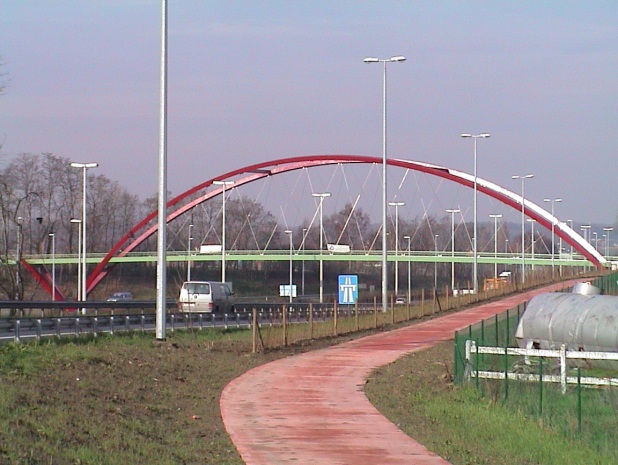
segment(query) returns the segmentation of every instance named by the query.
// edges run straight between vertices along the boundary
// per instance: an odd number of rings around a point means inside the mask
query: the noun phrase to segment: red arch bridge
[[[298,170],[332,165],[365,164],[382,165],[382,159],[378,157],[355,155],[311,155],[285,158],[253,164],[228,172],[197,185],[168,201],[167,224],[195,209],[195,207],[224,192],[226,182],[232,181],[235,188],[267,178]],[[477,176],[476,180],[477,190],[480,194],[488,196],[536,221],[540,225],[555,232],[556,236],[572,247],[581,259],[575,262],[579,266],[590,264],[600,269],[607,267],[607,261],[592,245],[565,223],[538,205],[518,194]],[[94,270],[88,275],[86,283],[87,293],[91,292],[106,276],[114,264],[125,261],[142,261],[130,255],[137,247],[157,232],[156,209],[134,226],[102,257],[89,254],[89,262],[96,262]],[[387,159],[387,165],[427,174],[470,188],[474,188],[474,176],[460,171],[423,162],[399,159]],[[22,264],[48,292],[52,294],[52,279],[46,266],[51,262],[49,258],[38,259],[22,258]],[[416,252],[412,255],[389,256],[388,261],[444,261],[472,262],[473,258],[468,254],[448,255]],[[323,255],[318,251],[311,251],[301,256],[295,254],[294,259],[307,260],[380,260],[379,254],[365,251],[349,254],[344,257]],[[261,250],[249,255],[230,251],[229,260],[257,259],[262,260],[289,260],[284,250]],[[505,254],[498,259],[502,263],[520,263],[519,254]],[[478,255],[478,263],[495,263],[497,254]],[[171,253],[168,259],[185,260],[188,254],[184,253]],[[527,264],[533,264],[532,257],[525,258]],[[550,261],[546,259],[535,263],[546,264]],[[59,299],[61,295],[56,289],[56,295]],[[154,253],[149,259],[155,260]]]

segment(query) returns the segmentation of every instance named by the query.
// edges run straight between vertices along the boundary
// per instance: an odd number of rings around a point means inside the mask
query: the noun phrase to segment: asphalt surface
[[[527,292],[404,328],[359,339],[328,348],[297,355],[256,367],[233,381],[224,389],[220,401],[221,413],[226,428],[246,465],[306,464],[311,465],[411,465],[449,465],[447,461],[436,455],[400,430],[373,407],[364,394],[363,387],[371,372],[378,367],[391,363],[402,356],[453,338],[455,332],[481,320],[503,312],[531,299],[536,294],[558,290],[572,286],[577,280]]]

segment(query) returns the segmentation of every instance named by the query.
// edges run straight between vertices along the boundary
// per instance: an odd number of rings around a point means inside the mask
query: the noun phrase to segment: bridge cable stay
[[[357,194],[356,198],[353,200],[350,184],[343,164],[340,164],[342,176],[344,181],[344,184],[348,192],[348,198],[351,208],[347,218],[343,225],[335,244],[340,244],[343,237],[347,230],[350,221],[353,217],[359,237],[361,243],[364,251],[366,252],[366,248],[361,227],[358,221],[358,217],[356,213],[356,209],[369,179],[372,170],[368,170],[369,172],[363,184],[360,189],[362,194]],[[352,240],[351,233],[347,232],[351,240]]]
[[[352,195],[350,185],[343,164],[340,164],[341,173],[343,180],[343,185],[345,186],[348,193],[348,201],[351,206],[350,211],[346,219],[343,224],[335,243],[339,245],[347,229],[350,220],[354,215],[358,227],[358,222],[356,217],[354,214],[356,206],[360,198],[360,194],[357,194],[356,200],[352,201]],[[349,232],[348,236],[351,241],[352,238]]]

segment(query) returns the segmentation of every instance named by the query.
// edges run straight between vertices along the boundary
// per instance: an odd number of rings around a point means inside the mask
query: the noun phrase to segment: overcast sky
[[[618,212],[618,1],[276,1],[169,1],[169,66],[168,187],[175,195],[209,178],[252,163],[288,156],[337,153],[381,156],[382,144],[382,65],[363,63],[363,57],[405,55],[408,61],[388,65],[389,157],[426,161],[473,173],[472,141],[460,139],[461,132],[490,132],[491,139],[479,141],[478,175],[519,192],[512,175],[535,174],[535,178],[526,183],[526,197],[542,204],[544,197],[563,197],[557,215],[580,222],[615,223]],[[0,135],[2,163],[19,154],[49,152],[78,162],[99,161],[98,171],[144,198],[157,191],[160,3],[155,0],[0,0],[0,50],[7,87],[0,99]]]

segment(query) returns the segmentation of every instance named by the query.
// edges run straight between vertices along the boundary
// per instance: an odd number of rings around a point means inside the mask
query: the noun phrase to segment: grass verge
[[[228,382],[252,368],[276,359],[350,340],[349,336],[300,343],[295,346],[251,354],[251,333],[246,330],[209,330],[168,332],[166,342],[155,341],[151,335],[138,333],[105,337],[55,340],[32,344],[0,346],[0,465],[30,465],[99,464],[120,465],[146,463],[150,465],[195,464],[239,465],[243,462],[226,432],[219,411],[219,395]]]
[[[365,391],[372,403],[401,429],[427,447],[455,465],[489,464],[494,465],[526,465],[530,464],[547,465],[583,465],[617,463],[616,456],[593,449],[583,442],[566,439],[556,431],[486,398],[479,397],[473,387],[454,386],[450,381],[452,376],[452,342],[447,342],[426,351],[411,354],[390,365],[376,370],[366,384]]]
[[[161,464],[243,464],[226,433],[219,415],[219,398],[222,388],[232,379],[249,369],[286,353],[250,355],[250,339],[247,331],[204,332],[196,333],[175,332],[164,342],[157,342],[149,335],[118,336],[60,343],[52,342],[21,346],[13,345],[0,347],[0,464],[119,464],[138,463]]]

